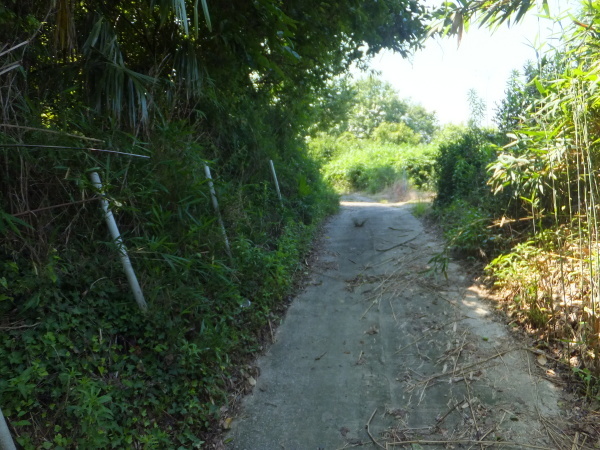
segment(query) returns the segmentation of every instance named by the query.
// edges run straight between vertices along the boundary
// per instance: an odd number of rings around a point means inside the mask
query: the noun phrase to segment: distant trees
[[[405,99],[400,99],[391,84],[372,76],[354,81],[347,78],[341,79],[332,84],[326,96],[322,99],[322,103],[315,106],[319,114],[326,119],[321,124],[327,124],[326,130],[322,127],[319,131],[326,131],[332,134],[337,135],[348,132],[358,138],[372,138],[381,142],[394,144],[409,143],[414,144],[430,142],[438,127],[435,113],[430,112],[421,106]]]

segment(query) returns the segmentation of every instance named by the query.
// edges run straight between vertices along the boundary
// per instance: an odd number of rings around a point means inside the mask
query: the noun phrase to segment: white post
[[[232,256],[229,242],[220,211],[218,201],[214,187],[210,170],[210,168],[205,164],[204,166],[206,178],[207,178],[212,201],[215,212],[217,217],[218,223],[222,233],[227,253],[230,259],[232,259]]]
[[[274,181],[278,198],[281,204],[283,204],[279,185],[278,180],[275,169],[274,164],[272,160],[269,160],[270,166]]]
[[[16,450],[16,448],[13,441],[9,430],[3,414],[0,408],[0,450]]]
[[[112,212],[109,208],[109,203],[104,196],[103,191],[103,187],[99,176],[97,172],[90,172],[90,178],[92,183],[102,195],[101,200],[101,206],[105,216],[106,222],[113,240],[117,246],[123,267],[125,273],[137,304],[143,311],[147,310],[147,304],[140,286],[134,271],[125,246],[122,239]]]

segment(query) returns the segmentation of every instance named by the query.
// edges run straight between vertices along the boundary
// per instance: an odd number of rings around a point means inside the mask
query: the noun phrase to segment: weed
[[[428,214],[431,208],[431,204],[430,202],[418,201],[418,202],[412,205],[411,213],[417,218],[421,218]]]

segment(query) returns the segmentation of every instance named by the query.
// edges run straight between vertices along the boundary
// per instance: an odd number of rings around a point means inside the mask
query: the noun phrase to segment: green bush
[[[372,136],[375,141],[382,144],[402,145],[401,144],[417,145],[421,142],[422,138],[418,133],[412,130],[409,126],[402,122],[396,123],[384,122],[374,129]]]
[[[494,140],[497,136],[475,129],[465,131],[453,141],[449,141],[441,144],[436,162],[436,205],[447,205],[456,200],[472,201],[476,204],[484,198],[491,198],[491,192],[487,186],[488,174],[486,168],[494,159],[496,155]]]
[[[438,207],[435,214],[438,221],[444,224],[444,235],[448,243],[449,248],[464,256],[470,256],[487,257],[490,251],[494,251],[496,243],[496,238],[492,233],[489,227],[491,219],[490,215],[480,208],[474,206],[462,200],[456,200],[442,209]]]
[[[428,188],[432,185],[436,147],[428,145],[411,146],[407,144],[399,145],[383,144],[370,140],[349,139],[345,134],[335,141],[338,148],[331,153],[337,155],[325,163],[322,170],[325,179],[339,192],[364,191],[372,193],[378,192],[400,180],[409,182],[418,188]],[[310,146],[313,156],[323,148],[323,142],[332,143],[329,137],[312,139]]]

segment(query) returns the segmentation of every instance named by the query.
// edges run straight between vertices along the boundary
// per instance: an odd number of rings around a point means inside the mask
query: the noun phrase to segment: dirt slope
[[[260,373],[253,393],[243,400],[241,415],[234,422],[226,440],[228,448],[249,450],[336,449],[362,445],[366,448],[525,448],[558,448],[560,443],[550,431],[562,422],[559,407],[560,390],[548,380],[535,355],[510,336],[503,324],[495,322],[478,289],[470,284],[458,265],[450,263],[447,279],[425,273],[432,256],[441,250],[441,245],[410,213],[410,205],[373,203],[355,196],[352,201],[343,201],[341,212],[330,221],[308,286],[294,301],[275,336],[276,342],[258,362]],[[506,443],[487,446],[499,441]]]

